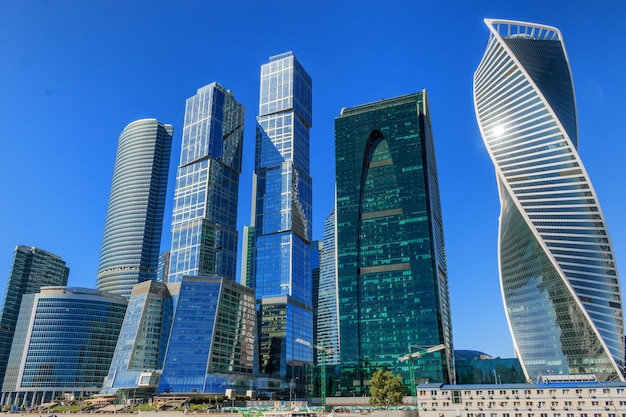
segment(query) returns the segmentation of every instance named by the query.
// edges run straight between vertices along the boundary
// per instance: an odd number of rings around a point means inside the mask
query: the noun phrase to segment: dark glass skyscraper
[[[341,389],[344,394],[367,392],[366,386],[374,371],[385,368],[401,374],[406,383],[410,382],[409,362],[398,362],[399,356],[406,355],[409,345],[422,349],[444,344],[446,348],[414,360],[416,379],[452,383],[455,379],[447,275],[437,173],[426,91],[346,109],[335,121],[336,179],[336,236],[340,339]]]
[[[313,317],[310,257],[312,201],[312,183],[309,173],[309,132],[312,122],[312,80],[292,52],[271,57],[261,69],[260,103],[256,138],[254,200],[254,239],[249,255],[253,256],[249,285],[256,289],[257,307],[260,313],[259,322],[260,372],[289,380],[297,376],[304,383],[306,365],[312,362],[311,348],[294,343],[297,338],[312,342]]]
[[[168,283],[180,282],[183,276],[218,275],[231,280],[236,280],[237,237],[237,219],[239,180],[241,170],[244,122],[244,107],[234,99],[234,94],[217,83],[212,83],[199,89],[195,95],[187,99],[186,106],[179,168],[177,178],[172,221],[172,242],[171,246]]]
[[[170,158],[173,129],[171,125],[162,124],[155,119],[144,119],[130,123],[122,132],[119,139],[99,265],[96,287],[100,290],[106,291],[129,298],[134,285],[140,282],[156,279],[158,264]]]
[[[527,379],[535,381],[542,375],[595,374],[599,381],[624,380],[624,324],[619,277],[606,223],[590,179],[577,152],[578,140],[576,106],[571,72],[561,32],[556,28],[544,25],[514,21],[485,19],[490,35],[486,51],[474,77],[474,100],[477,119],[484,142],[495,168],[501,203],[499,238],[499,265],[503,300],[516,351]]]
[[[18,245],[15,250],[13,261],[0,316],[0,386],[3,381],[13,338],[15,331],[23,295],[37,293],[45,286],[63,286],[67,284],[69,272],[65,262],[58,256],[37,248]]]

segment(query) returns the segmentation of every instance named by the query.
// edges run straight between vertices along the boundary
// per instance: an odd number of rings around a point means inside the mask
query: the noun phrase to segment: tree
[[[388,407],[389,406],[401,404],[406,391],[406,389],[402,381],[402,377],[399,375],[393,376],[393,372],[389,371],[378,370],[373,376],[371,380],[371,394],[369,402],[372,405]]]

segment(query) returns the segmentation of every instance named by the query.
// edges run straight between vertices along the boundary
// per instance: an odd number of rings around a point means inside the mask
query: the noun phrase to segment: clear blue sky
[[[619,266],[626,272],[626,162],[625,104],[626,92],[626,1],[411,1],[380,0],[328,1],[3,0],[0,4],[0,286],[2,297],[16,244],[40,247],[61,256],[70,268],[69,285],[94,287],[118,137],[125,125],[139,118],[153,117],[175,126],[174,145],[162,248],[169,250],[171,207],[186,98],[213,80],[234,91],[236,99],[246,106],[244,169],[241,178],[239,220],[240,228],[249,221],[255,121],[258,105],[260,67],[272,55],[293,50],[313,79],[313,127],[311,131],[311,172],[314,190],[314,238],[322,237],[323,222],[333,206],[334,168],[334,119],[343,108],[428,89],[443,207],[455,348],[481,350],[496,356],[513,357],[513,350],[501,300],[497,266],[497,232],[499,205],[493,167],[481,139],[475,119],[472,97],[472,77],[486,46],[489,34],[483,17],[525,20],[557,26],[563,33],[572,68],[577,99],[579,122],[579,151],[597,191],[610,230]]]

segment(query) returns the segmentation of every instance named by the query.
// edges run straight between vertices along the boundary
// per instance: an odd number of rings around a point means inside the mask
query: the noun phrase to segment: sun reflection
[[[496,125],[493,129],[492,131],[495,136],[499,137],[504,133],[504,129],[502,125]]]

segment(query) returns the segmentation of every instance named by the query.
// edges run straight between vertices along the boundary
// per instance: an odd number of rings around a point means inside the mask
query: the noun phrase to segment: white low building
[[[626,384],[622,382],[613,382],[601,383],[593,381],[571,381],[556,378],[549,380],[545,380],[538,384],[511,384],[467,385],[421,384],[417,386],[415,403],[418,407],[420,417],[626,417]]]

